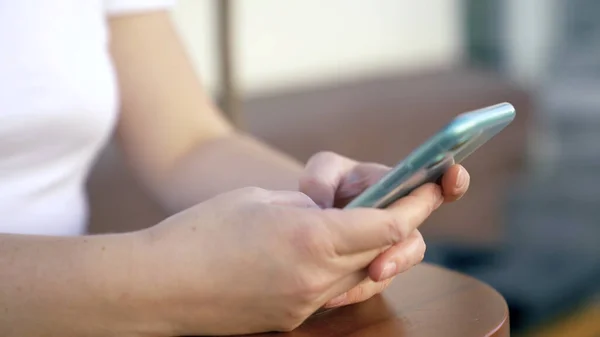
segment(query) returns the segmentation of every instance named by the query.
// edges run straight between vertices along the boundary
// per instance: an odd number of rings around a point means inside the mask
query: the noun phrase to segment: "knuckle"
[[[315,273],[300,271],[291,276],[292,278],[285,282],[283,293],[286,299],[287,306],[282,311],[285,318],[295,322],[302,321],[313,313],[313,308],[317,308],[321,299],[329,288],[330,284],[325,275],[319,275]]]
[[[405,254],[400,254],[395,257],[394,260],[398,269],[398,272],[403,272],[409,269],[412,265],[410,261],[411,259],[404,253]]]
[[[312,159],[317,160],[324,160],[333,159],[341,157],[341,156],[334,152],[330,151],[320,151],[313,155]]]
[[[386,221],[387,231],[392,244],[403,241],[409,236],[409,229],[407,225],[405,220],[397,216],[389,216]]]
[[[325,236],[320,226],[313,225],[299,224],[289,231],[289,240],[293,248],[302,258],[311,260],[316,259],[320,260],[329,255],[328,251],[332,248],[325,242]]]
[[[321,289],[319,283],[314,278],[309,275],[311,273],[300,270],[292,273],[284,284],[281,286],[282,292],[286,298],[288,303],[293,304],[293,308],[296,309],[309,304],[315,299],[312,297],[317,295]]]
[[[316,276],[312,276],[310,277],[305,277],[300,280],[296,294],[296,300],[300,305],[300,307],[312,305],[316,300],[322,296],[324,292],[328,289],[328,284],[323,279]]]
[[[395,256],[394,260],[398,268],[399,272],[403,272],[409,270],[409,269],[423,261],[426,248],[426,246],[423,240],[419,240],[415,249],[409,252],[404,252]]]
[[[269,192],[267,190],[259,187],[244,187],[239,190],[241,194],[251,196],[256,196],[265,195]]]

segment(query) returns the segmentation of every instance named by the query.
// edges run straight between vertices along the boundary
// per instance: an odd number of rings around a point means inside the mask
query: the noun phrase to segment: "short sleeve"
[[[106,15],[111,16],[129,14],[146,12],[147,11],[164,10],[168,10],[175,6],[176,0],[104,0]]]

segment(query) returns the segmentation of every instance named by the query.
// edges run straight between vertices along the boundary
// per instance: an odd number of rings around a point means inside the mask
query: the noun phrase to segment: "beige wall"
[[[238,40],[236,45],[237,55],[238,79],[245,94],[253,94],[290,87],[325,83],[382,73],[448,65],[456,62],[461,56],[462,44],[459,0],[430,0],[424,1],[402,0],[237,0],[235,18]],[[213,2],[208,0],[179,0],[174,16],[196,66],[208,88],[212,90],[217,85],[214,28]]]

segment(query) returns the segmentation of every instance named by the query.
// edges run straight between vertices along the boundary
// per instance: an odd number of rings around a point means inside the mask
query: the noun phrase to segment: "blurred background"
[[[505,296],[511,311],[511,326],[517,336],[600,336],[600,113],[600,2],[591,0],[328,0],[249,0],[217,1],[179,0],[173,16],[205,87],[239,127],[303,161],[317,151],[330,150],[361,160],[393,165],[458,113],[505,101],[511,102],[517,108],[516,122],[463,163],[471,171],[472,188],[464,200],[438,211],[422,228],[428,244],[427,261],[469,274],[490,284]],[[109,181],[104,172],[114,172],[114,153],[108,148],[90,181],[93,231],[103,222],[122,228],[131,227],[132,209],[115,202],[103,190],[124,185],[127,177]],[[139,208],[147,207],[149,216],[138,222],[151,224],[152,208],[140,201]],[[136,189],[128,189],[129,200],[137,200]]]

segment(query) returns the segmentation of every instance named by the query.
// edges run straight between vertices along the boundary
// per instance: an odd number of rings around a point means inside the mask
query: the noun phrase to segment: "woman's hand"
[[[311,197],[321,208],[342,207],[367,188],[376,182],[391,169],[387,166],[371,163],[360,163],[342,156],[329,152],[323,152],[315,155],[308,161],[304,174],[300,181],[299,190]],[[349,291],[338,296],[327,303],[325,307],[335,307],[363,301],[384,290],[389,284],[394,276],[407,270],[422,261],[425,251],[425,243],[419,231],[415,229],[405,240],[394,245],[376,259],[369,267],[369,276],[361,284]],[[468,172],[461,165],[453,165],[443,177],[441,183],[444,198],[447,203],[460,199],[467,191],[470,179]]]
[[[340,210],[319,208],[309,197],[299,192],[275,192],[254,188],[247,188],[223,194],[176,215],[155,226],[140,233],[143,260],[138,271],[146,281],[142,286],[147,297],[148,319],[158,326],[168,326],[170,335],[234,334],[293,329],[334,297],[356,287],[368,276],[364,269],[389,246],[400,247],[413,244],[415,230],[443,201],[440,187],[431,183],[418,189],[385,210],[371,209]]]

